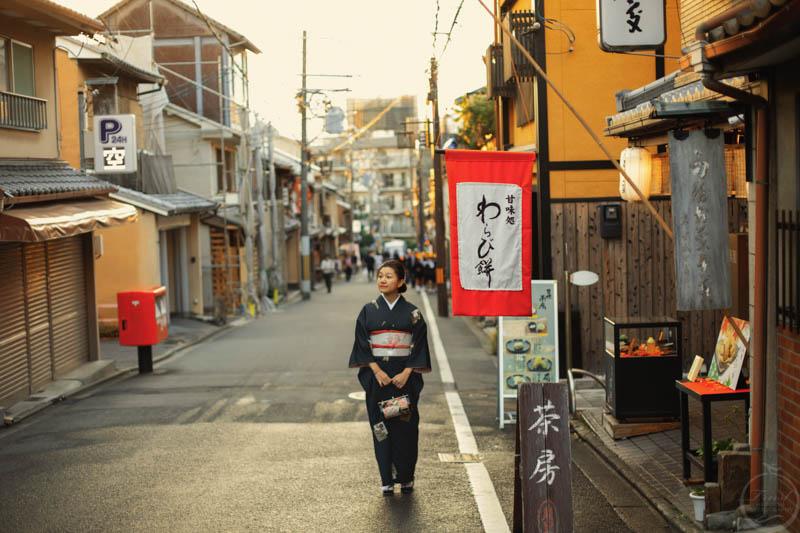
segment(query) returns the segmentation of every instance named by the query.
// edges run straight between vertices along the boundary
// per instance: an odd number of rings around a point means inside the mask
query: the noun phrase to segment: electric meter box
[[[166,298],[166,288],[162,286],[153,286],[151,287],[143,287],[122,291],[117,294],[119,337],[120,345],[129,346],[150,346],[156,344],[167,338],[168,333],[168,308]]]

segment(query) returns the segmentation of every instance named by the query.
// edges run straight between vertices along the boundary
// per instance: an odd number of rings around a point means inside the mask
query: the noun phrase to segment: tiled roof
[[[218,207],[217,203],[199,196],[183,191],[170,194],[147,194],[120,186],[118,191],[112,195],[113,198],[136,205],[144,209],[152,211],[165,216],[187,213],[210,211]]]
[[[0,162],[0,190],[5,196],[20,197],[25,197],[60,194],[72,194],[72,196],[89,196],[106,193],[116,190],[116,186],[69,167],[65,162],[59,161],[35,162]]]
[[[715,101],[730,101],[731,98],[705,88],[700,81],[694,81],[681,87],[671,88],[667,85],[663,86],[666,91],[659,95],[651,95],[652,99],[641,103],[632,108],[617,114],[606,117],[606,127],[604,132],[606,136],[628,136],[640,134],[655,130],[661,130],[672,122],[658,117],[654,102],[669,103]],[[759,94],[760,84],[756,81],[749,81],[744,75],[721,80],[731,86],[755,94]]]

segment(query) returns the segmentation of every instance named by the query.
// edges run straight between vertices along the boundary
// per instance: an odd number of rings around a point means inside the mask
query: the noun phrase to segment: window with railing
[[[35,97],[33,50],[32,46],[10,39],[0,37],[0,127],[37,131],[47,128],[46,101]]]
[[[487,98],[508,97],[513,95],[514,85],[507,83],[504,74],[503,50],[501,45],[493,45],[489,45],[484,59],[487,71]]]
[[[536,21],[534,11],[515,11],[507,14],[507,23],[511,32],[529,54],[535,58],[535,49],[536,29],[534,25]],[[520,80],[533,80],[536,73],[535,69],[526,58],[523,53],[517,46],[504,36],[503,46],[505,59],[509,60],[509,64],[504,64],[505,80],[516,77]]]
[[[782,210],[776,213],[777,243],[777,322],[779,326],[800,333],[800,211]]]

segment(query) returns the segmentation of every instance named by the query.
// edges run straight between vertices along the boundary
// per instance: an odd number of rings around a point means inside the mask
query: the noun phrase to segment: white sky
[[[353,78],[308,77],[308,87],[322,89],[350,88],[352,92],[329,92],[332,103],[346,109],[346,98],[394,97],[406,94],[417,95],[420,118],[430,114],[430,106],[424,105],[428,89],[428,71],[433,51],[435,16],[439,5],[438,32],[449,32],[457,9],[462,0],[400,0],[392,2],[381,0],[307,0],[303,2],[267,0],[196,0],[206,14],[245,36],[263,52],[259,56],[248,53],[252,108],[265,120],[271,120],[281,134],[300,139],[300,117],[294,96],[301,85],[302,59],[302,31],[307,30],[307,73],[312,74],[351,74]],[[441,54],[448,35],[437,35],[435,53],[440,60],[439,71],[440,114],[446,113],[457,97],[485,85],[485,69],[481,59],[493,37],[493,21],[477,0],[464,0],[446,52]],[[96,16],[115,4],[114,0],[55,0],[85,15]],[[315,119],[308,122],[308,136],[311,140],[322,131],[323,121]],[[483,0],[490,7],[492,0]]]

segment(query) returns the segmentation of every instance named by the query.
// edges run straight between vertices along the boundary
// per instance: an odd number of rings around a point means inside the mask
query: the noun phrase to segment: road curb
[[[573,431],[601,457],[651,505],[662,515],[672,527],[683,533],[699,533],[706,530],[693,523],[675,507],[665,502],[663,498],[647,485],[639,480],[639,476],[622,460],[605,445],[584,422],[578,419],[570,419],[570,425]]]

